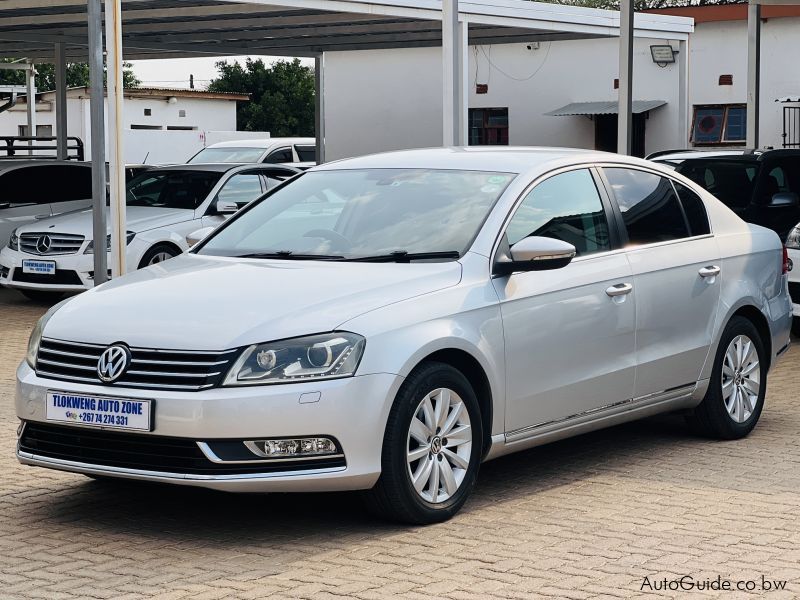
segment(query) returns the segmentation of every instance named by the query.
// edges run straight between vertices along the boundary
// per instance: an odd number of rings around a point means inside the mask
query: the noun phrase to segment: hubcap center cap
[[[430,448],[432,454],[436,455],[440,453],[442,449],[442,441],[440,436],[436,436],[432,438]]]

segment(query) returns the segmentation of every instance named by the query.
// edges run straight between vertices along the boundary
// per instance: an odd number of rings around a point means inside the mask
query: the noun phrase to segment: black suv
[[[800,150],[736,150],[702,151],[692,150],[659,152],[648,156],[649,160],[673,167],[678,172],[705,188],[746,221],[772,229],[785,242],[789,233],[800,221]]]

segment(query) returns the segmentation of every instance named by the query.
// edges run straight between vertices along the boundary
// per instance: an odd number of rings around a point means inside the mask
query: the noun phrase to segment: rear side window
[[[51,202],[55,203],[79,200],[90,200],[92,196],[92,172],[91,167],[59,165],[42,169],[37,175],[50,183],[45,186],[50,188]]]
[[[92,200],[92,189],[91,166],[49,165],[43,164],[9,170],[0,177],[0,188],[2,192],[4,201],[8,201],[12,204],[43,204],[63,202],[77,200]]]
[[[554,176],[537,185],[525,198],[510,222],[507,230],[508,242],[512,246],[525,237],[536,236],[555,238],[574,245],[578,255],[583,255],[610,250],[609,228],[604,208],[593,178],[588,170],[583,169],[564,173]]]
[[[671,182],[666,178],[650,173],[633,169],[615,168],[604,169],[618,203],[628,235],[630,244],[639,245],[668,241],[688,237],[690,234],[678,199]]]
[[[691,190],[678,182],[674,182],[675,188],[677,192],[685,214],[689,227],[692,236],[705,235],[710,233],[710,228],[704,204],[701,198]]]
[[[296,145],[295,148],[300,162],[316,162],[316,147],[309,145]]]

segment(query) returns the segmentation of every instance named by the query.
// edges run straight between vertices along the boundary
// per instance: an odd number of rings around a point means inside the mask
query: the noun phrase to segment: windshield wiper
[[[460,252],[456,251],[420,252],[412,253],[403,250],[399,250],[386,254],[345,259],[349,262],[388,262],[407,263],[415,260],[438,259],[457,259],[461,257]]]
[[[280,259],[293,260],[342,260],[344,257],[340,255],[306,254],[297,254],[287,250],[273,252],[251,253],[236,256],[236,258]]]

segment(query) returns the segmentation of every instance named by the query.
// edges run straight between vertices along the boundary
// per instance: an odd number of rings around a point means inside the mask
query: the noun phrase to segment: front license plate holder
[[[22,262],[22,272],[26,274],[52,275],[56,275],[56,262],[51,260],[38,260],[24,259]]]
[[[153,430],[155,401],[150,399],[139,399],[92,395],[61,391],[46,391],[46,421],[98,429],[111,429],[136,432],[149,432]]]

